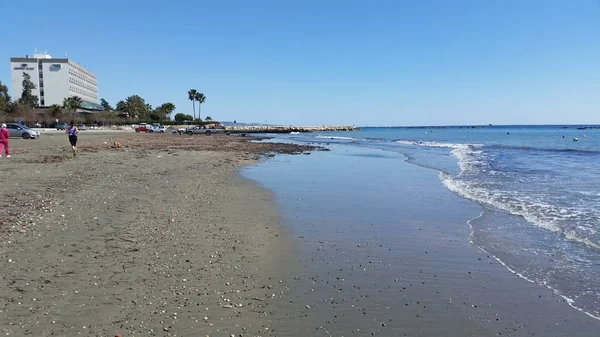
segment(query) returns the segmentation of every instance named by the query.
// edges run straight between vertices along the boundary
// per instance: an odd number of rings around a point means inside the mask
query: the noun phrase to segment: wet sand
[[[470,230],[468,221],[481,213],[481,206],[453,194],[442,185],[436,172],[409,164],[397,153],[346,146],[331,146],[331,152],[318,152],[308,157],[279,158],[245,170],[245,175],[273,190],[294,241],[295,250],[300,259],[297,279],[290,282],[289,302],[296,307],[279,330],[286,336],[550,336],[598,336],[600,322],[570,307],[564,299],[543,286],[531,283],[513,274],[492,257],[469,242]]]
[[[283,281],[293,273],[292,264],[281,264],[292,256],[269,192],[238,175],[239,167],[255,162],[260,155],[267,153],[301,153],[312,148],[286,145],[253,144],[240,137],[220,137],[165,135],[107,134],[80,134],[80,152],[75,159],[70,155],[66,135],[43,134],[40,140],[11,140],[12,158],[0,160],[0,257],[1,280],[0,285],[0,333],[11,336],[113,336],[119,332],[126,336],[189,336],[272,335],[270,315],[287,289]]]

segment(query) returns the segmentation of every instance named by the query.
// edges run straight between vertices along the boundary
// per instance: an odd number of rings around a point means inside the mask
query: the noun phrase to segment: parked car
[[[164,133],[166,132],[166,128],[163,126],[159,124],[157,125],[153,125],[148,128],[147,127],[147,132],[150,133]]]
[[[6,123],[9,133],[10,137],[19,137],[25,139],[34,139],[39,138],[40,134],[39,131],[33,130],[28,127],[24,125],[12,123]]]
[[[56,129],[59,130],[66,130],[68,128],[68,124],[66,123],[57,123],[56,125]]]
[[[226,133],[225,129],[217,128],[208,128],[205,126],[196,126],[185,129],[185,133],[189,135],[197,134],[201,134],[210,135],[214,133]]]
[[[81,131],[87,131],[88,129],[86,125],[85,124],[81,124],[76,127]]]
[[[148,130],[149,126],[145,123],[142,123],[138,126],[134,128],[135,132],[148,132]]]

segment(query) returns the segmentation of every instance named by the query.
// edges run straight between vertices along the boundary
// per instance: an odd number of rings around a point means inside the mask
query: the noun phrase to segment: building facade
[[[45,53],[43,54],[34,54],[33,57],[19,57],[11,58],[11,74],[12,96],[16,99],[20,97],[23,89],[22,83],[23,79],[23,73],[28,73],[37,88],[31,92],[39,98],[38,103],[40,107],[48,107],[54,104],[62,105],[65,98],[73,96],[77,96],[81,98],[85,106],[100,109],[98,93],[98,83],[96,74],[67,58],[53,58],[49,55]]]

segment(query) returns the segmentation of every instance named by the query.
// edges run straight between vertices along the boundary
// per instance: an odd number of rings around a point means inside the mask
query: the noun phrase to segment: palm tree
[[[74,105],[76,109],[81,107],[81,105],[83,102],[81,98],[77,96],[73,96],[72,98],[73,102],[73,106]]]
[[[52,117],[56,118],[60,116],[62,111],[60,106],[56,104],[53,104],[50,108],[50,113]]]
[[[81,97],[75,96],[70,96],[72,97],[65,98],[63,101],[63,108],[64,108],[68,109],[71,114],[72,115],[73,115],[75,110],[81,107],[82,101]]]
[[[195,103],[198,93],[199,92],[195,89],[190,89],[188,92],[188,99],[192,101],[193,103],[193,116],[195,120]]]
[[[200,112],[201,104],[205,102],[206,98],[204,94],[199,92],[197,93],[196,94],[195,99],[199,104],[199,110],[198,119],[200,119]]]

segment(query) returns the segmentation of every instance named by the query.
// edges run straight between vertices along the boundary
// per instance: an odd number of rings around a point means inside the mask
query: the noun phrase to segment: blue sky
[[[0,57],[6,65],[0,68],[0,82],[10,83],[9,57],[33,54],[34,47],[58,57],[67,56],[98,73],[100,96],[112,103],[136,93],[154,106],[169,101],[177,106],[176,112],[192,113],[192,104],[187,99],[187,90],[196,88],[208,97],[202,107],[202,117],[209,115],[215,119],[284,124],[426,125],[481,124],[600,123],[600,0],[555,1],[549,0],[396,1],[310,0],[298,1],[266,0],[244,1],[97,1],[32,1],[2,0],[0,4],[0,26],[3,32]]]

